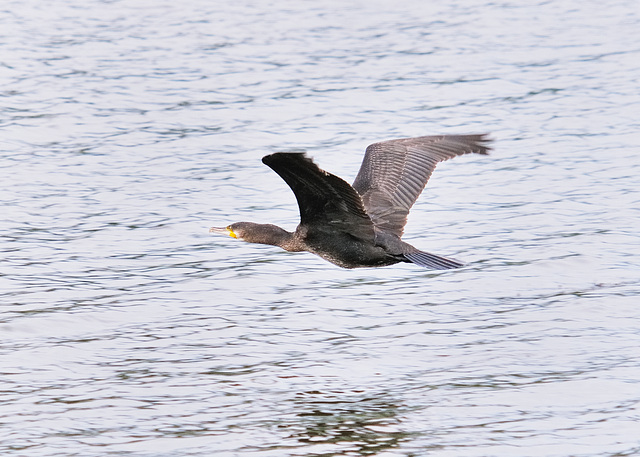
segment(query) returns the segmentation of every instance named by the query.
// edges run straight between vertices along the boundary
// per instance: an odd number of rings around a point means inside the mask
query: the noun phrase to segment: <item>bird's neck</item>
[[[255,224],[256,230],[253,230],[250,237],[245,237],[244,239],[249,242],[254,243],[278,246],[288,251],[301,251],[298,240],[294,235],[294,233],[289,232],[277,226],[270,224]]]

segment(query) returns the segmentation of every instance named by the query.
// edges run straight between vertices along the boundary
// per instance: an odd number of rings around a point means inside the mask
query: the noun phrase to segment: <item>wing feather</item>
[[[485,133],[480,135],[467,135],[429,136],[401,139],[375,143],[367,147],[361,168],[352,186],[360,194],[367,212],[376,228],[401,236],[409,211],[426,185],[437,164],[442,161],[467,153],[488,154],[490,141]]]
[[[276,153],[263,157],[262,162],[273,169],[291,188],[297,200],[300,212],[301,224],[321,229],[331,227],[331,230],[340,230],[353,236],[373,242],[374,236],[374,226],[365,209],[360,195],[354,190],[352,186],[340,178],[321,169],[309,158],[304,153]]]

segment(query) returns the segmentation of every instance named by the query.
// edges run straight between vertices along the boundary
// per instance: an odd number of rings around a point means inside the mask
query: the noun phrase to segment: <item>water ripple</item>
[[[517,4],[408,2],[401,8],[371,2],[257,6],[253,3],[77,1],[65,0],[47,9],[35,1],[10,1],[0,13],[0,58],[1,204],[0,328],[2,455],[271,456],[546,455],[637,455],[638,448],[638,257],[638,90],[638,15],[635,3],[618,1],[598,10],[566,1]],[[490,157],[463,157],[440,165],[408,220],[406,239],[419,247],[470,262],[465,269],[433,273],[405,264],[383,269],[340,270],[309,254],[294,254],[207,235],[208,227],[246,219],[295,227],[299,216],[292,192],[259,159],[268,152],[306,150],[323,168],[352,181],[368,143],[394,137],[490,131],[497,142]]]

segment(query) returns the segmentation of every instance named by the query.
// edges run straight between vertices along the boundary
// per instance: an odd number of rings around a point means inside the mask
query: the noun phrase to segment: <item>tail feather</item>
[[[446,258],[422,251],[418,251],[402,255],[409,261],[423,267],[436,270],[442,270],[458,268],[464,266],[464,264],[455,260]]]

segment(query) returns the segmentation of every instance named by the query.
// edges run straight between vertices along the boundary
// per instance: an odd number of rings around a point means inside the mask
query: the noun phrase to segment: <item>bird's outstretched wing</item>
[[[281,153],[264,156],[262,162],[271,168],[289,185],[296,197],[300,212],[301,224],[329,231],[339,231],[348,233],[355,237],[373,242],[375,237],[373,224],[366,211],[360,196],[349,184],[340,178],[321,169],[309,158],[302,153]]]
[[[480,135],[442,136],[428,136],[393,140],[375,143],[367,147],[365,157],[352,187],[361,195],[365,208],[375,227],[398,236],[402,235],[409,211],[426,185],[437,163],[466,153],[488,154],[489,149],[488,145],[489,139],[485,133]]]

